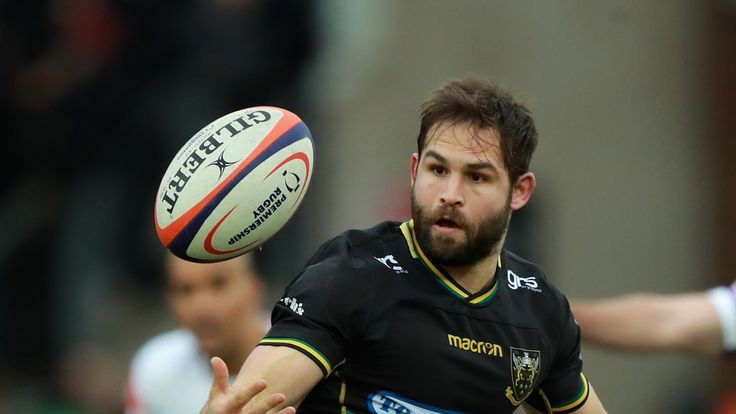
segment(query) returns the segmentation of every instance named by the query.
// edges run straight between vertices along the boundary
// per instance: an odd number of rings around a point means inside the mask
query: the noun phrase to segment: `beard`
[[[454,206],[443,205],[429,212],[417,202],[413,189],[412,188],[411,201],[411,210],[416,238],[422,250],[432,263],[449,267],[460,266],[472,266],[490,255],[492,251],[503,239],[507,231],[511,212],[511,194],[509,194],[503,208],[475,221],[471,221],[466,217]],[[432,226],[443,218],[449,219],[462,229],[465,235],[465,240],[457,240],[451,237],[440,234],[432,234]]]

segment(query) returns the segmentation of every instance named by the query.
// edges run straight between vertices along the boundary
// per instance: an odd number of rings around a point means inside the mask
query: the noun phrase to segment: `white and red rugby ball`
[[[158,237],[167,248],[178,257],[194,262],[213,262],[225,260],[247,252],[260,245],[282,228],[293,215],[302,201],[310,183],[314,162],[314,146],[310,131],[298,116],[282,108],[264,106],[248,108],[227,114],[204,127],[185,144],[171,162],[160,184],[155,203],[155,221]]]

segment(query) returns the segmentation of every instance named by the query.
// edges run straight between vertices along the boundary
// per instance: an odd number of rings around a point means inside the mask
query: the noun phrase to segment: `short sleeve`
[[[125,414],[142,414],[145,412],[143,402],[140,393],[134,383],[133,374],[131,373],[128,378],[125,391]]]
[[[582,363],[580,339],[580,329],[571,312],[567,300],[562,304],[563,314],[561,328],[559,332],[559,342],[554,344],[555,354],[550,373],[543,381],[535,392],[533,392],[526,402],[542,412],[560,414],[573,412],[586,403],[589,393],[589,384],[582,371]]]
[[[144,384],[144,380],[141,367],[143,358],[140,349],[134,357],[129,370],[125,392],[125,414],[143,414],[147,412],[146,406],[147,396],[145,393],[147,388]]]
[[[736,355],[736,282],[729,286],[722,286],[708,290],[708,297],[717,312],[720,322],[723,348],[726,353],[730,355]]]
[[[259,345],[291,347],[303,353],[317,364],[326,376],[344,359],[350,344],[359,339],[363,328],[366,323],[372,297],[370,281],[362,271],[363,266],[362,261],[351,257],[349,245],[342,238],[337,238],[321,249],[291,284],[286,288],[282,297],[272,311],[272,327]]]

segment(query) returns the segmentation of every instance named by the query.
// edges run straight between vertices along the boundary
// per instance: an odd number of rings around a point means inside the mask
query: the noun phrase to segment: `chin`
[[[436,234],[433,238],[433,243],[438,249],[445,250],[460,250],[466,248],[466,242],[464,237],[460,236],[455,237],[447,235],[440,234]]]
[[[198,338],[198,344],[200,351],[210,357],[215,356],[221,356],[221,347],[217,341],[205,339]]]

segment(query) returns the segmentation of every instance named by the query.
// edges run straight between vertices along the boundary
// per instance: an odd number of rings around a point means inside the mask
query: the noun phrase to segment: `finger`
[[[290,406],[288,407],[287,407],[278,412],[277,414],[294,414],[296,413],[296,409],[294,407]]]
[[[259,401],[252,407],[248,407],[247,412],[249,414],[263,414],[267,413],[281,404],[287,399],[282,393],[276,393],[271,395],[263,401]],[[285,412],[290,413],[289,409]]]
[[[221,358],[217,357],[212,357],[210,361],[211,366],[214,374],[214,377],[210,393],[210,398],[221,394],[225,394],[228,390],[229,378],[229,374],[228,369],[225,363]]]
[[[231,392],[227,401],[225,412],[228,412],[241,409],[256,395],[262,391],[268,386],[265,380],[258,380],[252,384],[243,388],[238,389],[234,387]]]

